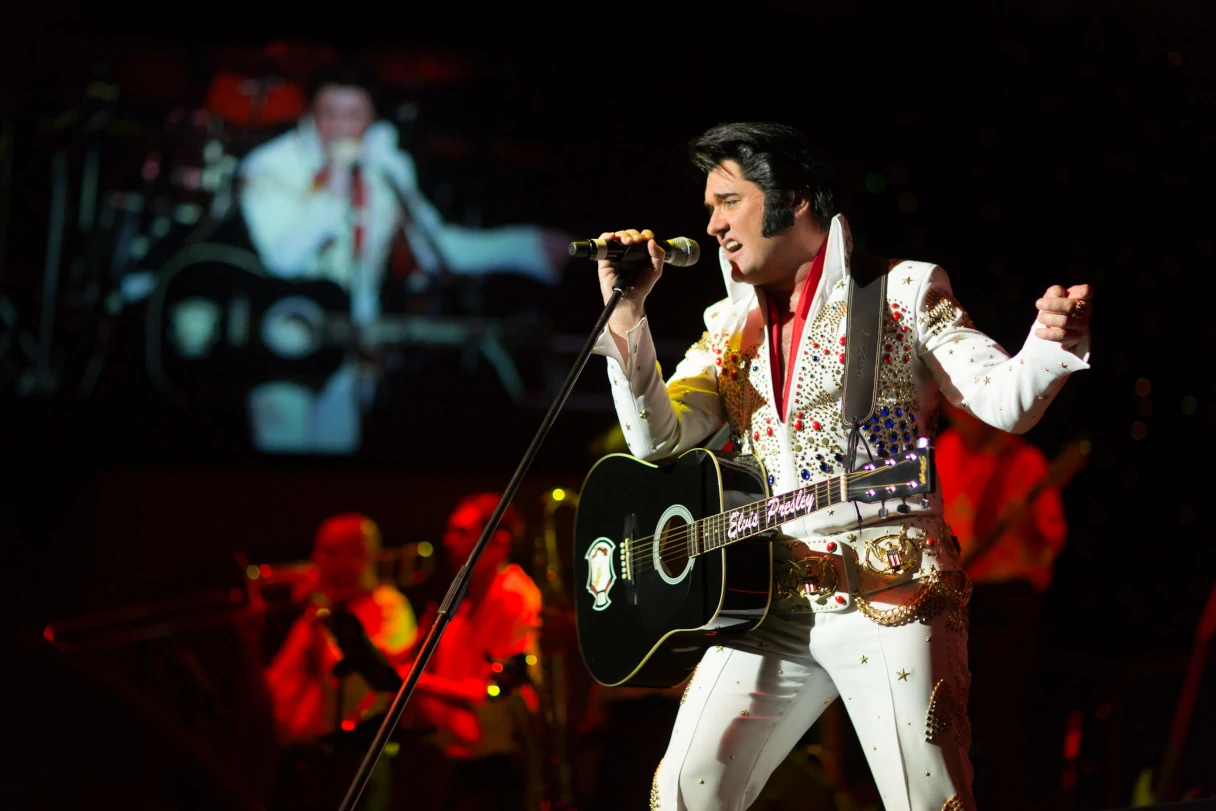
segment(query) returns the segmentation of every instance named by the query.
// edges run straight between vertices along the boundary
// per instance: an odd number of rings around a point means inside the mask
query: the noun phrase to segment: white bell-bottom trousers
[[[930,621],[894,627],[880,626],[853,608],[841,613],[806,613],[769,616],[760,628],[732,644],[708,649],[687,686],[666,753],[655,774],[650,806],[665,811],[741,811],[752,805],[772,772],[830,703],[843,700],[869,763],[886,811],[960,811],[974,808],[966,705],[969,686],[965,630],[952,630],[945,610]],[[902,604],[918,584],[910,582],[872,600],[875,609]]]

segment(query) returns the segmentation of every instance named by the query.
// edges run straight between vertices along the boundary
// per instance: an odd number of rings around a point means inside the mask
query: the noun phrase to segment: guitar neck
[[[853,473],[845,473],[787,493],[751,503],[694,522],[690,553],[695,556],[771,531],[781,525],[829,507],[851,501],[874,503],[887,500],[926,495],[934,490],[935,482],[931,467],[932,449],[925,448],[877,463],[868,464]]]
[[[787,493],[752,503],[696,521],[695,548],[694,554],[702,554],[768,532],[783,524],[848,500],[845,474]]]

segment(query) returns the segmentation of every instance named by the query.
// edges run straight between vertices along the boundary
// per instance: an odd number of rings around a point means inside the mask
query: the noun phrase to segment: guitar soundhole
[[[689,523],[678,515],[672,517],[663,529],[659,539],[660,560],[664,573],[671,578],[678,578],[684,573],[689,561]]]

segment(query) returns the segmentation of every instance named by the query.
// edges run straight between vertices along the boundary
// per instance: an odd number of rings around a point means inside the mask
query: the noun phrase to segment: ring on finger
[[[1072,310],[1069,315],[1073,318],[1081,318],[1085,316],[1088,306],[1088,301],[1084,299],[1078,299],[1076,302]]]

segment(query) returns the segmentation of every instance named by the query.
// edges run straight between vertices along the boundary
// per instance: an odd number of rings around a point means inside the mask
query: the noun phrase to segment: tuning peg
[[[905,503],[900,503],[896,508],[898,512],[906,514],[910,512],[911,508]]]
[[[921,499],[920,506],[924,509],[928,509],[930,506],[930,500],[926,497]]]
[[[887,517],[889,513],[884,503],[879,509],[878,512],[878,516],[883,518]]]

